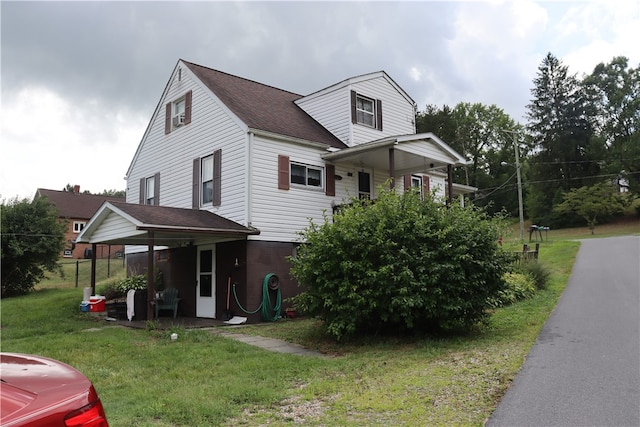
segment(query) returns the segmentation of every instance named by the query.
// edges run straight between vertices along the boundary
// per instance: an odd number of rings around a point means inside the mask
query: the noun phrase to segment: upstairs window
[[[202,159],[201,172],[201,204],[204,205],[208,203],[212,203],[213,199],[213,173],[214,167],[213,154]]]
[[[165,134],[168,134],[177,129],[191,123],[192,99],[192,91],[188,91],[182,96],[166,104],[165,111]]]
[[[175,128],[183,126],[185,123],[185,99],[183,98],[173,102],[172,126],[175,130]]]
[[[83,229],[87,222],[75,221],[73,223],[73,232],[76,233],[80,233]]]
[[[382,130],[382,104],[381,100],[368,97],[355,92],[356,91],[351,91],[351,105],[352,123],[365,126],[379,130]]]
[[[375,127],[375,104],[374,100],[357,95],[356,102],[356,120],[358,124],[362,124],[371,127]]]
[[[195,209],[206,206],[217,206],[221,205],[221,150],[216,150],[210,155],[200,158],[193,159],[193,179],[192,202],[192,208]]]

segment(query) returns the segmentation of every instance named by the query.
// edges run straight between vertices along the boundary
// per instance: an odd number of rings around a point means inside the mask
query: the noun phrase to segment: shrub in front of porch
[[[376,202],[354,200],[330,221],[327,217],[323,224],[312,223],[300,234],[304,242],[290,260],[292,264],[291,274],[307,289],[294,299],[297,308],[323,320],[328,333],[338,339],[358,333],[458,330],[467,329],[488,317],[489,304],[506,286],[502,275],[510,268],[511,256],[496,243],[504,225],[499,219],[489,217],[484,210],[452,204],[448,207],[431,197],[422,202],[417,193],[408,192],[403,194],[381,189]]]

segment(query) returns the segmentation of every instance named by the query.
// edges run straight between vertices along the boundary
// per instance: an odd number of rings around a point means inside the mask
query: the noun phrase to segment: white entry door
[[[215,274],[215,246],[202,246],[198,248],[196,301],[196,316],[204,318],[216,318],[216,300],[215,291],[216,287]]]

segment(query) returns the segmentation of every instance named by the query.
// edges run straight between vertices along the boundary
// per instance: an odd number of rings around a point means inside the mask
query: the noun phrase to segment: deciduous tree
[[[598,219],[612,215],[622,213],[625,209],[631,205],[632,199],[628,194],[618,192],[616,187],[609,183],[601,183],[591,186],[584,186],[570,191],[563,194],[563,201],[553,209],[561,213],[571,213],[576,215],[585,220],[593,235],[595,231],[595,227],[598,223]]]
[[[1,261],[1,297],[6,297],[24,294],[34,289],[34,287],[44,276],[44,271],[55,271],[58,267],[57,261],[64,246],[64,235],[65,225],[59,221],[55,208],[45,198],[37,197],[32,201],[14,199],[6,203],[2,200],[1,211],[2,248]]]

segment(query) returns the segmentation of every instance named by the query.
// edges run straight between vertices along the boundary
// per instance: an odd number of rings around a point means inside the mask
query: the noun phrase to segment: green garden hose
[[[233,287],[233,291],[235,300],[239,308],[246,314],[254,314],[261,310],[262,318],[265,321],[274,321],[279,319],[282,300],[278,277],[274,273],[270,273],[264,276],[262,287],[262,300],[257,309],[253,311],[249,311],[242,307],[238,299],[234,282]],[[275,305],[271,303],[270,290],[275,291],[276,293],[276,298]]]

